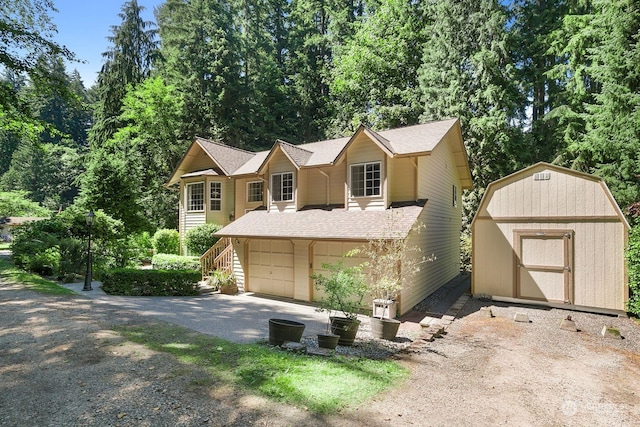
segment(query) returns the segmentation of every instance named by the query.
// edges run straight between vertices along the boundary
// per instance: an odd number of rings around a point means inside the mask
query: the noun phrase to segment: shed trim
[[[478,220],[488,220],[500,222],[524,222],[522,223],[531,222],[580,222],[620,222],[620,218],[616,216],[556,216],[534,217],[500,217],[496,216],[494,217],[484,215],[475,217]]]

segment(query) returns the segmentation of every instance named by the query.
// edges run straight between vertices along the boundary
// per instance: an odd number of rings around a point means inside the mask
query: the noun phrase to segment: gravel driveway
[[[634,426],[640,418],[640,328],[633,320],[585,313],[571,313],[581,332],[571,332],[559,329],[559,321],[569,313],[562,310],[520,307],[470,300],[443,336],[432,342],[412,346],[410,352],[399,356],[399,362],[410,368],[413,373],[407,382],[363,405],[329,417],[319,417],[305,410],[274,403],[258,396],[243,394],[203,382],[200,368],[179,363],[169,356],[126,341],[112,330],[114,324],[143,324],[157,321],[133,311],[96,302],[81,296],[59,297],[45,296],[0,283],[0,426],[61,426],[76,425],[99,426],[196,426],[200,425],[233,426],[400,426],[589,425]],[[624,340],[605,339],[598,333],[605,324],[619,327]],[[531,323],[515,323],[513,317],[516,312],[528,313]],[[483,306],[490,306],[496,317],[488,318]]]

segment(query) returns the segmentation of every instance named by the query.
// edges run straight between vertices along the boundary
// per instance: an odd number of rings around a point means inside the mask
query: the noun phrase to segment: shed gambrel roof
[[[402,157],[428,154],[450,135],[453,142],[451,148],[463,189],[472,188],[472,179],[458,119],[449,119],[388,130],[374,131],[362,125],[352,136],[296,145],[280,140],[276,141],[271,150],[253,153],[201,138],[196,139],[183,158],[167,185],[175,184],[183,174],[193,171],[181,169],[187,158],[195,152],[194,145],[200,147],[220,168],[225,175],[233,176],[257,175],[268,163],[275,152],[282,151],[298,169],[332,165],[340,161],[349,146],[362,132],[390,157]]]
[[[530,166],[492,182],[487,186],[471,224],[473,226],[476,221],[482,218],[491,217],[491,215],[483,214],[486,210],[495,192],[525,177],[532,176],[537,172],[551,171],[580,178],[586,180],[598,183],[611,208],[611,212],[615,212],[615,216],[628,230],[630,227],[625,216],[617,203],[603,179],[597,176],[556,165],[545,162],[539,162]],[[548,196],[548,194],[543,195]]]

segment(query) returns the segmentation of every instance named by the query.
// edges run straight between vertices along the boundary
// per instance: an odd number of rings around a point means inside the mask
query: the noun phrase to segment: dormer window
[[[350,166],[351,178],[351,195],[354,197],[358,197],[381,196],[381,162],[373,162],[371,163],[355,164]]]
[[[271,175],[271,198],[273,202],[282,202],[293,201],[293,172],[286,172],[284,173],[279,173]]]

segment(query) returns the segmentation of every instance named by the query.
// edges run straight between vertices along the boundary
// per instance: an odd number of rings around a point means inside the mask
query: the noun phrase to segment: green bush
[[[179,234],[177,230],[173,229],[161,229],[156,231],[152,238],[153,248],[156,254],[170,254],[179,255]]]
[[[165,254],[155,254],[152,259],[152,265],[153,269],[162,270],[195,270],[200,271],[201,267],[199,257],[191,256],[184,256]]]
[[[81,274],[86,271],[86,246],[81,240],[73,238],[65,238],[60,241],[59,245],[60,259],[58,277],[67,281],[73,281],[75,274]]]
[[[185,244],[189,253],[195,255],[200,256],[213,246],[220,238],[215,236],[213,234],[222,228],[220,225],[214,224],[203,224],[188,231],[185,236]]]
[[[151,270],[129,269],[115,269],[103,272],[102,277],[103,282],[102,289],[107,293],[113,295],[140,296],[180,296],[199,295],[199,290],[198,282],[201,278],[200,273],[195,271],[175,270]]]
[[[626,253],[628,272],[630,295],[627,305],[627,311],[636,315],[640,315],[640,224],[633,227],[630,233],[628,247]]]

